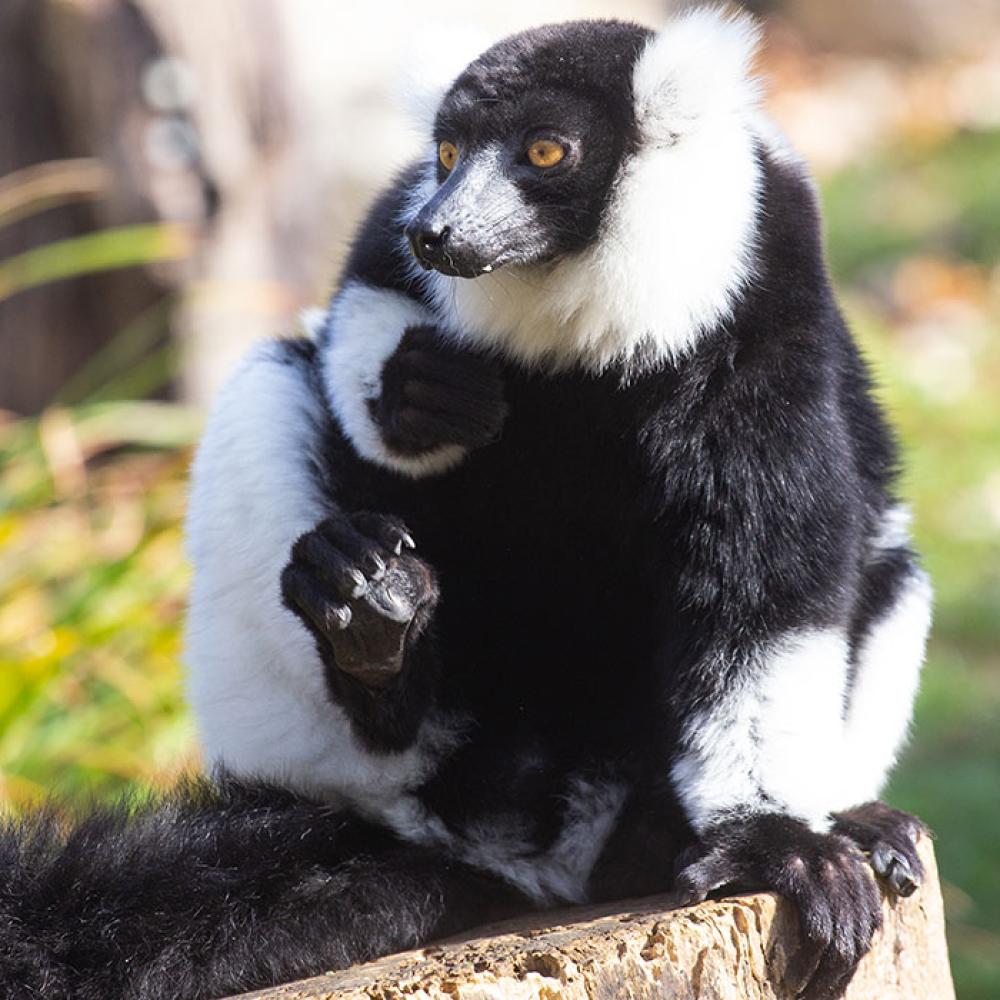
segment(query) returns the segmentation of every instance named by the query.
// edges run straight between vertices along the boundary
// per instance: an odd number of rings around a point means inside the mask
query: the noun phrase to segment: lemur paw
[[[833,815],[834,831],[852,840],[868,857],[874,871],[899,896],[909,896],[921,885],[925,871],[916,846],[921,835],[927,833],[925,825],[915,816],[892,808],[877,800]]]
[[[841,996],[881,924],[881,898],[863,855],[848,838],[835,834],[817,834],[802,823],[788,817],[773,814],[726,822],[708,832],[697,846],[688,849],[678,858],[675,882],[676,905],[690,905],[704,899],[712,891],[727,885],[742,890],[770,890],[793,901],[798,908],[801,946],[786,975],[795,996],[808,1000],[829,1000]]]
[[[445,445],[458,445],[471,449],[489,444],[498,438],[507,412],[499,370],[488,359],[451,346],[432,325],[407,328],[398,346],[383,366],[381,396],[370,405],[387,447],[404,454],[417,454]]]
[[[401,672],[407,642],[425,626],[438,596],[433,572],[425,562],[411,553],[416,545],[400,521],[377,514],[363,513],[331,517],[300,537],[293,546],[291,560],[281,575],[283,603],[316,635],[322,651],[332,653],[333,666],[371,688],[384,688]]]

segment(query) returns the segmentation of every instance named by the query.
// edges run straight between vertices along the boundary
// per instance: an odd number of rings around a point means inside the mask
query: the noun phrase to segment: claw
[[[801,947],[786,971],[786,983],[789,993],[804,1000],[832,1000],[839,997],[868,949],[881,920],[881,900],[867,863],[853,840],[839,834],[818,834],[799,821],[777,814],[768,814],[725,821],[703,835],[698,850],[680,855],[673,902],[682,906],[697,901],[719,886],[731,884],[774,891],[790,900],[798,909]]]
[[[352,619],[352,614],[351,610],[347,605],[331,607],[327,613],[327,618],[332,628],[343,631],[349,626]]]
[[[369,578],[373,581],[379,581],[384,577],[387,568],[384,560],[374,552],[366,553],[365,560],[365,566],[368,571]]]
[[[923,876],[923,866],[916,848],[920,835],[926,830],[920,820],[911,815],[892,808],[880,802],[871,802],[836,815],[834,828],[868,854],[872,869],[898,896],[909,896],[920,886]]]

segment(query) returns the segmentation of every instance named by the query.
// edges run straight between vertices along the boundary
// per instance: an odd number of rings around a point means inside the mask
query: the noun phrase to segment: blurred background
[[[354,6],[315,0],[1,0],[0,22],[0,804],[17,810],[51,793],[104,796],[166,782],[198,760],[181,696],[179,631],[188,577],[180,540],[187,468],[207,402],[237,355],[253,338],[293,330],[297,310],[325,299],[364,204],[420,143],[402,110],[401,77],[442,74],[469,43],[439,40],[444,25],[493,37],[540,22],[580,16],[626,16],[656,25],[670,6],[653,1],[513,0],[489,8],[438,0],[430,25],[423,7],[387,0]],[[1000,984],[1000,0],[778,0],[746,4],[768,22],[761,70],[770,82],[768,105],[812,164],[822,185],[831,266],[844,306],[870,359],[906,449],[905,492],[915,506],[916,536],[937,587],[936,624],[911,744],[888,793],[891,802],[922,815],[938,833],[954,973],[962,1000],[997,1000]]]

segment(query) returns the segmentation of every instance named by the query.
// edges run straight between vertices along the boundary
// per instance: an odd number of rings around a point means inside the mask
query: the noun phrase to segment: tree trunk
[[[663,911],[663,899],[652,898],[605,907],[562,911],[487,928],[458,939],[295,984],[245,995],[242,1000],[559,1000],[654,1000],[791,1000],[792,994],[782,986],[784,972],[799,943],[794,908],[770,895],[758,894],[713,901],[679,911]],[[927,870],[926,884],[912,898],[883,902],[885,925],[845,994],[845,1000],[955,1000],[945,943],[943,908],[931,843],[925,840],[921,851]]]

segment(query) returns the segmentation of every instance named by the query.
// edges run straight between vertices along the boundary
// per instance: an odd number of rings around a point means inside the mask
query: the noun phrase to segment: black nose
[[[417,222],[406,228],[406,232],[413,254],[418,260],[428,266],[432,266],[445,260],[447,244],[451,231],[449,226],[437,227],[421,225]]]

